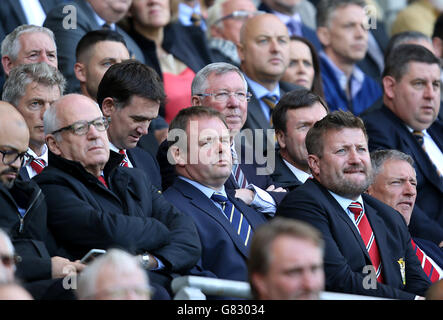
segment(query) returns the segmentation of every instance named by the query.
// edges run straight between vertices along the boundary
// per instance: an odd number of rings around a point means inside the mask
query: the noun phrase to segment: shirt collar
[[[218,192],[222,194],[226,197],[227,197],[224,186],[224,184],[220,190],[215,190],[203,185],[197,181],[191,180],[183,176],[179,176],[177,177],[189,183],[202,192],[206,196],[210,199],[212,196],[214,192]]]
[[[280,89],[278,81],[277,84],[273,90],[269,91],[264,87],[260,84],[252,80],[248,77],[245,74],[245,77],[247,81],[250,88],[258,99],[260,99],[265,96],[269,95],[273,95],[277,96],[278,100],[280,99]]]
[[[91,12],[92,11],[96,21],[99,25],[99,26],[103,26],[107,22],[98,15],[92,7],[87,1],[85,1],[87,5],[91,8]],[[115,23],[108,24],[110,27],[110,29],[115,31]]]
[[[362,206],[364,208],[363,200],[361,195],[355,200],[345,198],[329,190],[328,191],[340,205],[346,213],[348,210],[349,205],[353,202],[359,202]]]
[[[312,177],[313,176],[301,170],[294,166],[286,160],[282,158],[284,162],[291,171],[297,178],[299,180],[304,183],[308,178]]]
[[[284,14],[273,10],[273,14],[277,16],[284,24],[286,24],[291,21],[291,20],[296,22],[297,23],[301,23],[301,17],[299,13],[297,12],[292,15],[293,16],[286,15]]]
[[[30,159],[41,159],[45,160],[46,163],[48,163],[48,148],[46,144],[44,144],[43,147],[43,151],[41,156],[39,156],[30,148],[28,148],[27,153],[28,153],[30,157],[26,156],[25,162],[27,163]]]

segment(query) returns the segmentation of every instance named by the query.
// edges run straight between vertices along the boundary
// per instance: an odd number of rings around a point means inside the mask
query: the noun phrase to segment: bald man
[[[292,84],[280,81],[286,70],[289,64],[289,46],[290,42],[288,30],[284,24],[274,14],[262,14],[250,18],[243,24],[240,34],[240,42],[237,47],[238,54],[241,61],[241,69],[244,73],[248,84],[248,89],[253,94],[248,104],[248,114],[246,122],[243,128],[256,129],[271,129],[271,114],[273,108],[283,94],[298,87]],[[274,135],[271,133],[267,140],[270,146],[274,147]]]
[[[17,266],[16,276],[23,281],[26,289],[37,299],[46,297],[55,299],[65,293],[72,295],[63,290],[61,278],[64,278],[66,269],[81,271],[85,265],[78,262],[72,262],[57,255],[58,251],[54,242],[50,241],[46,224],[47,216],[47,208],[43,194],[38,186],[33,180],[24,182],[18,175],[28,148],[29,138],[29,131],[24,118],[17,109],[8,103],[1,101],[0,107],[0,226],[9,233],[18,255],[22,256],[22,261]]]

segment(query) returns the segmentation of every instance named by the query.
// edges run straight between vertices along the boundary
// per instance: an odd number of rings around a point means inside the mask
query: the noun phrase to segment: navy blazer
[[[189,183],[181,179],[177,178],[172,186],[164,192],[164,197],[182,212],[190,216],[193,220],[199,234],[202,247],[202,253],[201,258],[197,265],[200,272],[198,275],[212,276],[217,278],[244,281],[248,281],[247,260],[249,253],[247,249],[227,219],[216,205],[199,190]],[[253,231],[260,225],[267,222],[263,215],[253,210],[240,200],[235,199],[232,195],[227,192],[229,200],[244,214],[251,226]]]
[[[281,187],[285,188],[291,191],[297,187],[303,184],[294,174],[285,163],[277,148],[276,147],[275,156],[275,169],[271,176],[271,177],[275,182],[279,183]]]
[[[366,194],[362,195],[364,203],[365,212],[375,235],[381,258],[384,284],[377,283],[376,289],[365,289],[365,275],[362,271],[364,267],[371,264],[370,258],[363,241],[356,227],[343,209],[326,188],[314,179],[308,179],[304,184],[288,194],[278,208],[277,215],[301,220],[309,223],[318,229],[322,234],[325,242],[324,261],[326,280],[326,290],[333,291],[398,299],[412,299],[417,295],[424,296],[430,284],[412,248],[410,235],[403,217],[396,211],[387,205]],[[405,263],[405,284],[403,283],[399,261],[401,258]]]
[[[136,147],[131,149],[127,149],[127,155],[133,167],[143,170],[150,180],[153,186],[154,186],[161,191],[162,183],[160,172],[160,168],[156,159],[149,153],[139,147]]]
[[[416,139],[409,131],[403,122],[389,109],[385,105],[382,108],[369,113],[362,117],[364,121],[369,138],[369,147],[370,151],[378,149],[396,149],[410,155],[414,159],[417,178],[417,196],[414,213],[411,218],[410,229],[414,230],[413,235],[422,238],[438,243],[443,240],[443,180],[437,174],[435,168],[427,155],[418,143]],[[443,150],[443,123],[437,119],[427,131],[431,136],[442,152]]]

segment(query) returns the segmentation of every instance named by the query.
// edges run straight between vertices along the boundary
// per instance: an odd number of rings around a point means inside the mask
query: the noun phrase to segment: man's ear
[[[86,68],[84,64],[79,62],[76,62],[74,66],[74,72],[76,77],[80,82],[85,83],[87,82],[86,75]]]
[[[173,146],[169,147],[168,154],[168,159],[170,155],[171,159],[172,157],[173,162],[176,166],[183,167],[188,162],[186,161],[187,157],[186,154],[182,149],[175,145],[171,145]]]
[[[244,60],[244,47],[242,43],[238,43],[236,44],[237,50],[237,51],[240,61],[243,62]]]
[[[47,134],[45,138],[46,142],[46,144],[51,152],[59,156],[61,155],[61,151],[58,145],[58,143],[54,135],[50,134]]]
[[[384,93],[387,97],[391,100],[395,98],[395,90],[396,80],[391,76],[387,76],[383,77],[382,81]]]
[[[309,154],[308,157],[308,164],[310,168],[311,172],[314,177],[317,177],[320,173],[320,165],[319,161],[320,159],[317,155]]]
[[[109,97],[108,97],[104,99],[101,106],[102,112],[105,117],[111,117],[115,111],[116,109],[115,104],[113,98]]]
[[[275,134],[276,134],[277,141],[281,149],[282,149],[286,148],[285,137],[285,135],[283,131],[281,130],[277,130]]]
[[[202,105],[201,102],[200,98],[197,96],[192,96],[191,99],[192,106],[200,106]]]
[[[320,42],[324,47],[328,47],[330,45],[331,41],[330,32],[328,28],[326,27],[318,27],[317,30],[317,36]]]
[[[10,72],[14,66],[12,61],[9,56],[3,56],[1,61],[2,63],[3,69],[6,75],[9,75]]]
[[[266,291],[267,293],[267,287],[264,278],[264,276],[256,272],[251,274],[251,281],[253,284],[257,292],[258,296],[257,298],[261,299],[265,299]]]

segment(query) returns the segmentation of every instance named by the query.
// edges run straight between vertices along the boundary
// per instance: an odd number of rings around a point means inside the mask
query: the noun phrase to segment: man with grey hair
[[[54,102],[63,95],[65,84],[65,80],[62,74],[55,68],[43,62],[40,63],[24,64],[18,66],[11,71],[5,84],[2,99],[14,105],[26,120],[30,133],[29,147],[25,163],[19,174],[25,179],[29,179],[40,173],[48,163],[48,150],[46,145],[43,124],[43,114],[50,104]]]
[[[319,52],[321,73],[326,101],[331,111],[339,109],[358,115],[373,104],[382,94],[380,86],[377,82],[363,72],[356,64],[365,57],[368,46],[368,34],[367,17],[365,11],[366,2],[362,0],[321,0],[317,7],[317,34],[324,50]]]
[[[136,257],[120,249],[110,249],[107,253],[97,258],[83,270],[78,279],[78,287],[76,293],[79,300],[149,300],[151,296],[149,281],[147,274],[140,264]]]
[[[412,157],[400,151],[399,150],[377,150],[371,153],[371,161],[373,169],[374,181],[368,188],[367,193],[392,207],[402,214],[408,227],[413,213],[415,201],[417,194],[417,180]],[[434,243],[428,240],[413,237],[412,245],[430,281],[434,282],[443,277],[443,254],[441,249]]]

